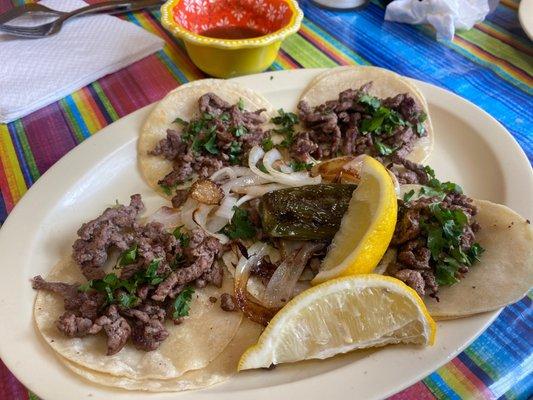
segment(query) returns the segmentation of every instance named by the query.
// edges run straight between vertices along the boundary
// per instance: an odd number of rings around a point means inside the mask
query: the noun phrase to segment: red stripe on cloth
[[[126,68],[105,77],[99,80],[100,85],[116,112],[121,117],[134,111],[163,97],[167,92],[176,87],[177,83],[168,70],[156,55],[152,55]]]
[[[0,359],[0,399],[13,400],[29,400],[29,395],[27,389],[21,384],[7,368]]]
[[[97,120],[101,127],[108,125],[106,119],[95,100],[89,88],[85,87],[79,91],[79,96],[83,99],[83,103],[87,105],[91,108],[91,117]]]
[[[42,174],[51,166],[77,144],[64,118],[58,103],[55,103],[31,114],[23,120],[24,128],[32,152],[36,161],[38,170]]]
[[[461,373],[467,379],[477,388],[479,392],[483,394],[483,398],[488,400],[489,399],[495,399],[494,395],[490,389],[488,389],[486,385],[458,358],[454,358],[451,362]]]
[[[410,400],[414,399],[419,400],[434,400],[435,398],[429,389],[421,382],[419,382],[406,389],[388,398],[388,400]]]

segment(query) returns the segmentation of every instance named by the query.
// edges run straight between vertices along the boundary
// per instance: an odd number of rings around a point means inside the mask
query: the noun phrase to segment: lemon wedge
[[[260,337],[257,344],[249,348],[242,356],[238,365],[239,370],[268,367],[273,364],[313,359],[322,359],[357,349],[400,343],[433,344],[436,327],[423,302],[414,290],[395,278],[374,274],[368,274],[335,279],[309,289],[294,298],[276,314]]]
[[[319,272],[311,283],[315,285],[337,277],[350,275],[371,273],[383,256],[387,249],[395,229],[397,214],[397,199],[393,182],[386,169],[381,163],[369,156],[365,156],[362,163],[360,183],[352,196],[348,209],[341,222],[339,230],[334,237],[328,253],[324,259]]]

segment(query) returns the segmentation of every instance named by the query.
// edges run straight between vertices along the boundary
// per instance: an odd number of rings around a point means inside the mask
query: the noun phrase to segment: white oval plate
[[[78,227],[116,200],[127,202],[130,194],[141,193],[151,209],[163,201],[143,183],[136,164],[136,141],[141,125],[153,106],[148,106],[112,124],[68,153],[38,180],[15,208],[0,231],[1,276],[0,287],[0,356],[13,373],[31,390],[44,399],[127,399],[156,398],[211,399],[215,396],[219,400],[295,398],[320,399],[347,396],[368,399],[388,396],[418,381],[455,356],[487,327],[499,313],[493,312],[465,319],[438,323],[437,343],[432,347],[392,346],[378,350],[356,352],[327,360],[301,363],[296,366],[284,365],[270,371],[251,371],[240,374],[226,383],[196,392],[152,394],[109,389],[83,380],[63,367],[47,344],[43,341],[33,325],[32,310],[35,294],[28,280],[36,274],[46,274],[60,257],[70,251]],[[469,102],[447,91],[422,82],[415,82],[427,97],[436,133],[435,149],[430,162],[442,179],[452,179],[461,184],[473,196],[506,204],[528,218],[532,217],[530,201],[533,197],[533,176],[526,156],[508,132],[497,121]],[[298,70],[262,74],[236,79],[242,83],[262,93],[278,108],[293,109],[301,91],[320,70]]]
[[[533,41],[533,0],[521,0],[519,6],[518,15],[520,24],[527,35],[529,39]]]

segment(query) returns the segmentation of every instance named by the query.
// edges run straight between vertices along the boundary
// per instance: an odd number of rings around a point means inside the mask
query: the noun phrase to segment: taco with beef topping
[[[145,220],[139,218],[145,208],[140,195],[132,195],[130,205],[118,205],[106,209],[101,215],[81,226],[71,254],[58,263],[44,280],[40,275],[33,278],[32,285],[38,292],[34,308],[36,326],[47,344],[66,362],[81,370],[91,370],[95,375],[104,374],[128,380],[160,380],[175,379],[206,367],[227,347],[239,329],[242,317],[227,301],[233,287],[233,280],[217,260],[222,250],[221,242],[199,229],[188,231],[176,226],[179,220],[160,217],[165,208]],[[195,380],[201,382],[197,373]]]
[[[435,138],[427,103],[423,95],[414,84],[407,79],[395,73],[381,68],[365,66],[351,66],[329,69],[313,79],[300,97],[298,108],[302,132],[295,138],[293,150],[296,156],[302,159],[308,158],[321,159],[333,158],[341,155],[354,156],[365,154],[386,159],[395,156],[419,163],[423,162],[430,156]]]
[[[157,105],[148,118],[143,127],[138,142],[138,157],[140,169],[147,183],[160,193],[171,197],[175,195],[174,205],[179,205],[185,192],[179,192],[179,189],[188,188],[196,178],[206,178],[225,166],[247,164],[246,155],[252,147],[261,144],[267,133],[264,124],[269,120],[272,110],[270,103],[260,94],[231,81],[212,79],[205,79],[183,85],[167,94]]]

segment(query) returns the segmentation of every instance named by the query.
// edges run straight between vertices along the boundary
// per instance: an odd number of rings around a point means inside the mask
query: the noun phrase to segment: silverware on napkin
[[[120,13],[138,10],[159,5],[165,1],[159,0],[115,0],[113,1],[107,1],[83,7],[70,12],[65,12],[54,10],[38,3],[24,5],[10,10],[0,16],[0,32],[4,32],[12,35],[30,38],[39,38],[48,36],[59,32],[64,22],[71,18],[82,15],[97,13],[115,14]],[[49,22],[35,26],[19,26],[8,23],[20,17],[30,13],[36,13],[45,14],[58,17]]]

